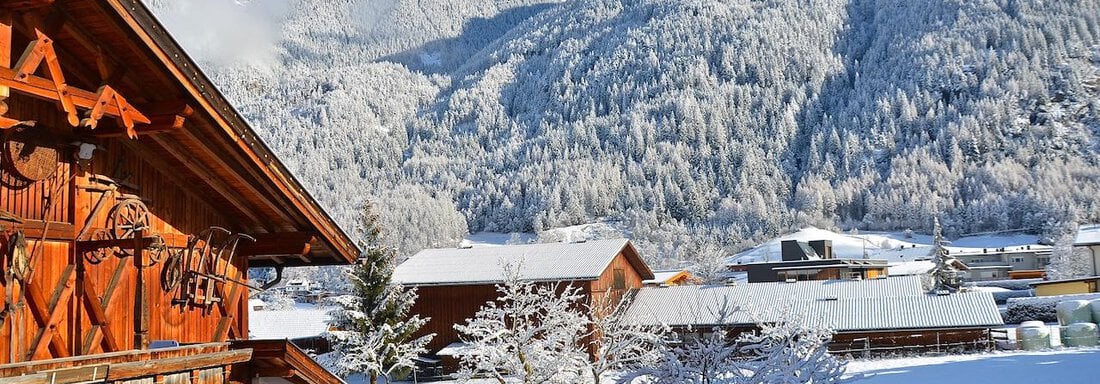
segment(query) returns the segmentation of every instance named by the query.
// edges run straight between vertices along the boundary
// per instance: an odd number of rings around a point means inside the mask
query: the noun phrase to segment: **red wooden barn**
[[[4,2],[0,11],[0,285],[0,382],[117,382],[152,379],[159,383],[202,383],[243,382],[255,377],[277,377],[297,383],[338,381],[287,342],[248,341],[247,271],[249,267],[349,264],[359,256],[357,248],[301,186],[138,0],[24,0]]]
[[[417,336],[430,333],[437,334],[426,348],[433,354],[453,343],[459,342],[459,336],[453,327],[473,317],[481,306],[498,298],[495,285],[503,282],[505,265],[510,264],[517,267],[523,280],[540,282],[570,284],[580,287],[589,302],[597,302],[608,295],[619,297],[629,290],[642,287],[642,282],[655,277],[631,243],[626,238],[572,243],[558,243],[424,250],[411,257],[395,269],[393,281],[409,287],[416,287],[419,297],[411,312],[431,319]]]

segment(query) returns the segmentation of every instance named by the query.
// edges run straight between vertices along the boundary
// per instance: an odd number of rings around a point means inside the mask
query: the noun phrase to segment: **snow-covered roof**
[[[328,330],[329,308],[314,308],[306,309],[298,308],[290,310],[265,310],[253,311],[250,305],[249,312],[249,339],[295,339],[313,337],[318,337]]]
[[[1100,224],[1091,224],[1087,225],[1082,225],[1078,227],[1078,229],[1075,240],[1074,245],[1081,246],[1093,245],[1100,244]]]
[[[790,283],[753,283],[728,286],[687,286],[640,289],[626,315],[632,321],[651,324],[663,323],[674,326],[745,325],[779,320],[787,309],[807,325],[827,327],[837,331],[853,331],[994,326],[1003,324],[994,299],[989,292],[971,292],[946,295],[928,295],[921,291],[918,276],[906,276],[859,281],[805,281]]]
[[[685,270],[665,270],[661,271],[653,271],[654,278],[643,281],[644,284],[663,284],[676,277],[683,273],[688,272]]]
[[[559,243],[512,245],[495,247],[430,249],[424,250],[411,257],[396,268],[392,276],[393,281],[409,286],[428,285],[459,285],[494,284],[502,281],[505,265],[509,263],[520,267],[520,277],[525,280],[546,281],[596,280],[621,251],[645,279],[653,279],[653,274],[640,258],[627,239],[611,239],[590,241],[579,243]]]

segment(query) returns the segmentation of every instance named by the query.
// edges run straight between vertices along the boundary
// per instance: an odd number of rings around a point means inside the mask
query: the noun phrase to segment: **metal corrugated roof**
[[[596,280],[610,263],[628,244],[628,239],[610,239],[573,243],[554,243],[475,248],[427,249],[411,257],[394,270],[392,281],[410,286],[425,285],[455,285],[494,284],[502,281],[504,264],[509,263],[521,266],[521,279],[539,281]]]
[[[627,313],[628,318],[641,323],[656,324],[661,323],[673,326],[748,325],[781,320],[784,311],[795,313],[803,324],[830,328],[836,331],[856,331],[994,326],[1003,324],[992,294],[985,292],[971,292],[940,296],[922,293],[917,276],[861,281],[809,281],[793,283],[755,283],[732,286],[689,286],[640,289]]]

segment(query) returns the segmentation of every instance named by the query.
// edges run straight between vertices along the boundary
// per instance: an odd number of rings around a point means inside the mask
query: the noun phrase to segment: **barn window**
[[[613,284],[612,289],[626,289],[625,273],[623,269],[617,268],[613,270]]]

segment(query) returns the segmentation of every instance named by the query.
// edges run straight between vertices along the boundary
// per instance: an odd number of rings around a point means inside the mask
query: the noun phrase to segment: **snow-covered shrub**
[[[1021,298],[1034,297],[1034,290],[1030,289],[1025,290],[1014,290],[1006,291],[992,292],[992,295],[996,303],[1000,305],[1006,304],[1009,299],[1016,298]]]
[[[294,309],[295,299],[284,290],[280,289],[273,289],[275,290],[270,290],[259,296],[259,298],[265,302],[264,310],[275,311],[285,311]]]
[[[1012,298],[1007,301],[1007,310],[1003,319],[1006,324],[1017,324],[1027,321],[1057,322],[1056,307],[1059,302],[1070,300],[1085,300],[1100,299],[1100,294],[1080,294],[1078,295],[1067,295],[1040,297],[1020,298]]]
[[[468,380],[480,376],[488,376],[502,383],[573,383],[581,381],[586,372],[588,357],[582,342],[588,331],[588,315],[579,309],[583,296],[579,287],[524,281],[520,279],[519,268],[513,265],[505,265],[505,282],[497,286],[498,300],[487,302],[467,323],[454,326],[470,349],[461,358],[462,367],[456,376],[461,380]]]
[[[966,286],[987,287],[993,287],[1002,288],[1014,291],[1027,290],[1031,290],[1030,283],[1043,281],[1043,279],[1035,278],[1037,279],[1023,279],[1001,280],[980,281],[967,283]]]
[[[645,383],[740,384],[800,383],[807,384],[843,383],[846,363],[827,353],[828,343],[833,333],[826,329],[801,327],[792,319],[772,324],[760,324],[760,331],[742,334],[737,340],[730,340],[723,329],[716,328],[705,334],[686,335],[680,343],[667,349],[659,365],[635,372],[636,379]]]
[[[594,384],[599,384],[606,373],[613,376],[618,372],[635,372],[643,368],[652,366],[660,361],[663,349],[667,347],[668,327],[663,325],[651,326],[628,321],[624,318],[625,310],[629,308],[630,300],[628,296],[616,301],[613,295],[607,295],[589,307],[589,318],[593,336],[590,341],[596,357],[590,362],[589,367]]]

